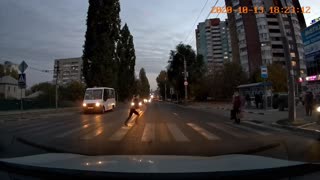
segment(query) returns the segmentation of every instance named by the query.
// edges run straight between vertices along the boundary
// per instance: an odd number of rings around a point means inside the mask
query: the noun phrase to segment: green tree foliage
[[[31,88],[32,93],[39,91],[40,91],[43,93],[36,99],[47,102],[47,104],[53,106],[55,103],[55,85],[47,82],[43,82],[45,83],[40,83],[33,86]]]
[[[99,86],[104,86],[113,87],[117,89],[117,74],[118,76],[117,69],[117,58],[116,46],[119,39],[120,29],[120,19],[119,15],[120,11],[120,7],[119,0],[89,0],[89,7],[87,17],[87,29],[85,37],[85,41],[83,53],[83,71],[86,83],[88,87]]]
[[[201,86],[201,82],[203,79],[205,72],[205,68],[202,56],[196,54],[190,45],[180,44],[176,46],[176,49],[171,51],[170,54],[169,64],[167,72],[168,74],[168,78],[170,82],[174,88],[177,96],[184,97],[184,60],[185,57],[187,67],[188,77],[187,79],[189,84],[188,89],[189,95],[195,97],[200,97],[202,93]]]
[[[286,67],[282,65],[277,63],[272,63],[274,64],[270,64],[267,66],[268,72],[268,78],[265,80],[272,83],[273,91],[276,92],[286,92],[288,91],[287,82],[287,72]],[[265,79],[261,78],[261,72],[260,70],[256,70],[250,78],[250,82],[252,83],[263,82],[264,80]]]
[[[288,91],[287,80],[287,72],[285,66],[284,66],[280,64],[275,63],[267,66],[268,70],[269,77],[268,77],[267,81],[272,82],[273,91],[276,92],[286,92]]]
[[[146,75],[146,73],[144,69],[145,68],[141,68],[139,74],[139,79],[137,84],[138,88],[139,96],[140,94],[141,98],[145,98],[149,97],[150,93],[150,87],[148,79]]]
[[[6,76],[10,76],[16,79],[18,79],[18,74],[19,74],[17,70],[13,69],[8,67],[9,68],[5,68],[4,65],[0,64],[0,77]]]
[[[207,86],[203,86],[209,90],[208,92],[209,96],[214,98],[215,99],[229,99],[232,95],[236,89],[238,85],[247,83],[247,76],[245,72],[242,69],[241,65],[238,64],[233,62],[226,62],[223,67],[220,71],[214,71],[214,73],[210,74],[205,77],[205,81],[207,82]]]
[[[1,63],[0,65],[0,77],[6,76],[5,75],[4,67]]]
[[[85,86],[81,83],[76,81],[73,81],[64,86],[61,86],[59,89],[59,98],[60,100],[73,101],[78,101],[83,99],[85,90]]]
[[[165,95],[165,85],[167,85],[167,96],[170,92],[170,86],[169,82],[167,78],[167,72],[163,70],[159,73],[159,74],[156,79],[159,90],[160,96],[162,96],[164,99]]]
[[[119,96],[120,100],[124,100],[127,99],[133,95],[134,91],[133,91],[135,84],[135,61],[136,59],[134,45],[133,41],[133,37],[130,32],[128,27],[126,23],[123,28],[121,30],[121,35],[120,40],[117,46],[117,51],[119,59],[118,60],[119,67],[118,70],[118,88]]]

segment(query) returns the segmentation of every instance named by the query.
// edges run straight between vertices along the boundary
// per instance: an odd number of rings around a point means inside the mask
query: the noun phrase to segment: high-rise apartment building
[[[66,59],[56,59],[54,65],[54,81],[56,81],[57,79],[58,84],[62,84],[61,85],[69,83],[73,81],[75,81],[84,83],[84,80],[82,68],[82,58],[70,58]]]
[[[196,30],[196,37],[197,53],[203,55],[205,63],[207,64],[208,70],[209,73],[214,71],[214,70],[222,68],[224,62],[232,60],[232,54],[230,38],[229,30],[227,21],[222,21],[218,18],[213,19],[208,19],[204,22],[199,23]]]
[[[234,9],[238,9],[241,7],[247,7],[250,9],[258,8],[258,12],[250,11],[247,13],[240,13],[234,12],[228,14],[229,25],[231,38],[232,56],[233,61],[240,63],[245,71],[249,74],[252,74],[260,69],[260,65],[267,65],[273,63],[277,63],[286,64],[286,48],[289,48],[290,53],[290,57],[293,62],[293,66],[296,77],[299,77],[301,72],[305,73],[304,56],[303,42],[301,36],[301,31],[306,27],[303,15],[296,13],[288,14],[276,13],[272,14],[269,10],[277,6],[280,7],[300,7],[299,0],[232,0],[225,0],[227,8],[229,5]],[[285,36],[287,37],[289,43],[285,43]],[[263,13],[261,8],[259,7],[263,7]]]

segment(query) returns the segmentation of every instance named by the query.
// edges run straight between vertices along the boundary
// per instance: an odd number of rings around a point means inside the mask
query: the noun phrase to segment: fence
[[[33,100],[23,100],[23,108],[24,110],[35,109],[40,109],[55,108],[55,104],[53,104],[47,101]],[[0,100],[0,111],[21,110],[21,101],[19,100]],[[78,102],[66,101],[61,101],[63,102],[59,102],[59,107],[75,107],[79,106],[79,104]]]

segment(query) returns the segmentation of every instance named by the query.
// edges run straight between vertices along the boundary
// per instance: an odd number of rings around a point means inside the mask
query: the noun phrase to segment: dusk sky
[[[86,20],[88,5],[88,0],[0,0],[0,63],[8,60],[18,64],[23,60],[27,62],[29,66],[38,69],[53,69],[53,65],[54,59],[78,57],[82,56],[82,53],[86,28]],[[145,68],[152,89],[156,89],[157,85],[155,80],[160,71],[165,69],[167,63],[170,50],[174,49],[179,42],[188,43],[195,49],[194,31],[198,22],[204,21],[210,11],[211,7],[215,4],[217,0],[209,0],[206,6],[200,16],[196,24],[194,24],[203,6],[207,0],[120,0],[121,8],[121,25],[127,23],[134,39],[137,60],[136,61],[136,75],[141,67]],[[30,68],[26,70],[27,76],[27,83],[29,87],[36,83],[53,80],[52,74],[40,72]],[[320,1],[316,0],[300,0],[302,6],[311,6],[311,14],[304,15],[308,26],[311,20],[320,16]],[[223,6],[225,0],[219,0],[217,6]],[[223,20],[226,18],[226,14],[221,14],[217,16]],[[211,14],[208,18],[216,18],[217,14]]]

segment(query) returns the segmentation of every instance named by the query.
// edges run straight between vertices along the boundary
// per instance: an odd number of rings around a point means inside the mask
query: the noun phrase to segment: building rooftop
[[[18,80],[17,80],[14,78],[10,76],[4,76],[0,78],[0,84],[13,84],[18,85]]]

